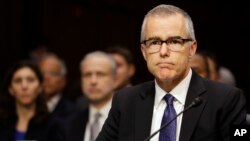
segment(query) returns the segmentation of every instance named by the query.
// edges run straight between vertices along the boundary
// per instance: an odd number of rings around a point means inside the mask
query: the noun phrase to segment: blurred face
[[[219,76],[218,77],[218,73],[216,69],[216,64],[213,60],[213,58],[212,60],[209,56],[208,59],[208,63],[210,75],[210,79],[212,80],[216,80],[214,81],[218,80]]]
[[[47,58],[41,61],[39,65],[42,72],[44,76],[44,84],[43,82],[44,91],[46,95],[47,98],[50,98],[57,94],[61,92],[65,85],[65,79],[63,75],[61,73],[61,66],[59,62],[56,58],[54,58],[50,57],[52,58]]]
[[[111,64],[109,60],[107,58],[103,57],[90,57],[85,60],[82,66],[81,70],[81,74],[82,88],[84,93],[89,100],[93,103],[102,103],[111,99],[113,95],[113,93],[115,81],[114,75],[112,73]]]
[[[112,54],[112,55],[116,62],[117,66],[116,77],[117,75],[115,87],[118,89],[125,87],[130,84],[130,78],[133,76],[134,72],[134,66],[131,66],[133,65],[127,63],[124,57],[118,54]]]
[[[206,70],[207,66],[206,66],[204,58],[200,55],[198,54],[196,54],[191,58],[190,63],[190,67],[197,73],[204,78],[208,78],[208,75]]]
[[[187,74],[189,69],[188,65],[190,56],[193,56],[196,50],[196,41],[188,42],[183,44],[181,50],[175,51],[170,50],[167,44],[163,43],[159,51],[154,53],[149,53],[147,48],[143,43],[141,46],[141,50],[143,54],[145,60],[146,60],[149,71],[155,76],[156,80],[161,87],[162,84],[162,87],[170,90],[180,82]],[[178,14],[162,17],[156,16],[152,17],[152,16],[148,18],[147,23],[145,29],[145,34],[146,40],[156,38],[161,40],[165,40],[172,37],[178,36],[182,38],[188,38],[185,28],[184,20],[183,16]],[[163,83],[168,85],[163,86]]]
[[[11,86],[10,84],[9,90],[10,94],[15,97],[16,101],[17,104],[25,106],[29,106],[36,103],[35,102],[37,97],[41,91],[42,89],[39,81],[34,71],[28,67],[25,67],[21,68],[15,72],[11,81]]]

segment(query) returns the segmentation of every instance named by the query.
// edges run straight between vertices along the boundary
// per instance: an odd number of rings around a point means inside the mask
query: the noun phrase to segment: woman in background
[[[2,91],[0,99],[0,141],[6,141],[27,140],[46,141],[55,140],[53,131],[56,131],[56,122],[52,122],[49,116],[47,108],[45,103],[42,97],[42,84],[43,78],[41,73],[39,69],[36,65],[31,62],[27,61],[22,61],[13,65],[7,74],[4,82],[3,83]]]

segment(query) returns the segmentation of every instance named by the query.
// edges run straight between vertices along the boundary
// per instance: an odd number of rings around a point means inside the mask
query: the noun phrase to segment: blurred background
[[[143,18],[147,11],[159,4],[163,3],[176,5],[188,12],[193,20],[199,49],[205,49],[215,53],[220,64],[230,69],[233,73],[236,79],[236,86],[242,89],[247,93],[250,85],[250,64],[247,56],[250,56],[249,51],[250,11],[249,5],[238,1],[228,2],[221,4],[217,2],[204,2],[198,3],[190,0],[184,1],[177,0],[173,1],[141,0],[47,0],[4,0],[0,2],[0,14],[1,19],[0,26],[1,30],[0,35],[1,40],[0,45],[0,82],[4,76],[5,72],[9,65],[18,60],[30,58],[34,50],[38,48],[43,49],[43,47],[52,51],[65,60],[68,70],[68,78],[69,84],[75,82],[80,78],[79,67],[79,63],[83,56],[87,53],[94,50],[102,50],[110,46],[117,44],[127,46],[134,54],[137,71],[133,79],[134,84],[153,79],[147,70],[145,63],[140,52],[140,29]]]

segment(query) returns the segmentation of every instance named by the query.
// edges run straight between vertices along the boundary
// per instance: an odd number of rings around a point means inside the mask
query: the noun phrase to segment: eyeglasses
[[[167,43],[166,44],[171,51],[181,51],[183,48],[183,46],[186,42],[193,41],[192,39],[185,39],[179,36],[173,36],[175,37],[170,37],[164,41],[158,38],[153,38],[146,40],[142,41],[141,43],[145,45],[149,53],[154,53],[159,52],[160,49],[163,43]]]
[[[54,77],[58,77],[62,75],[58,72],[52,71],[43,71],[43,73],[42,71],[43,75],[48,75]]]

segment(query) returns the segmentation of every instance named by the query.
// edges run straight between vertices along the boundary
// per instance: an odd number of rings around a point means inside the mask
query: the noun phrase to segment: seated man
[[[96,51],[87,54],[83,59],[80,64],[81,78],[81,84],[82,90],[85,96],[89,100],[89,105],[84,109],[78,111],[68,118],[65,123],[65,126],[62,127],[61,136],[63,137],[62,140],[69,141],[95,141],[95,139],[102,127],[108,115],[111,105],[112,98],[114,93],[116,72],[116,64],[113,58],[109,55],[103,52]]]
[[[113,46],[106,49],[107,54],[108,53],[111,54],[114,58],[116,62],[117,66],[117,72],[116,70],[117,75],[116,82],[116,90],[118,90],[126,87],[131,86],[131,80],[135,73],[135,67],[134,63],[133,56],[129,49],[126,48],[121,46]]]
[[[48,109],[51,114],[59,118],[64,118],[68,116],[74,109],[74,105],[64,97],[63,92],[63,90],[66,84],[66,72],[67,74],[66,66],[63,60],[62,60],[54,54],[47,54],[40,59],[38,63],[43,74],[44,78],[43,87]]]

